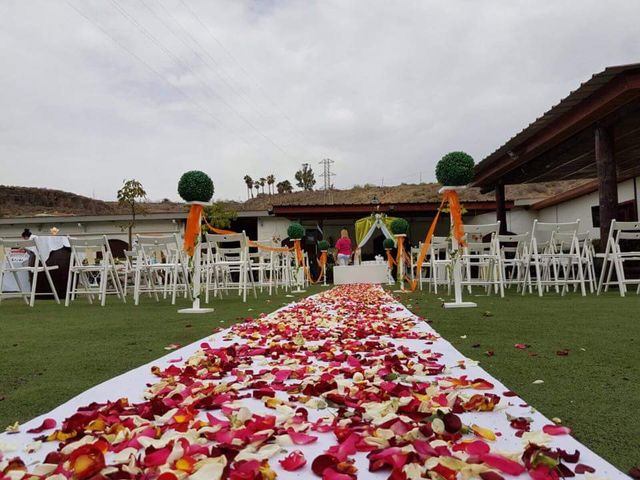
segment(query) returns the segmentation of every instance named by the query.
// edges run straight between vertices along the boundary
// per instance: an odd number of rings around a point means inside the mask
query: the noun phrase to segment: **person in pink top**
[[[347,230],[342,228],[341,233],[341,237],[336,242],[335,247],[337,251],[337,261],[338,265],[344,266],[348,265],[352,254],[352,244]]]

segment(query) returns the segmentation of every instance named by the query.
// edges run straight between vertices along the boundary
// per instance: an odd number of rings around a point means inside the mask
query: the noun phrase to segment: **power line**
[[[306,141],[304,137],[295,127],[295,124],[291,118],[281,109],[262,86],[242,64],[237,58],[214,34],[206,23],[204,23],[196,11],[183,0],[179,0],[182,4],[211,37],[220,47],[237,65],[242,72],[256,87],[279,113],[281,115],[286,119],[292,132],[296,134],[302,141]]]
[[[111,2],[122,15],[128,20],[142,33],[166,55],[180,66],[184,68],[197,78],[212,96],[216,98],[261,136],[288,157],[293,158],[288,152],[266,134],[258,129],[251,121],[246,118],[221,97],[211,89],[203,79],[187,64],[179,58],[164,45],[119,4],[117,0],[111,0]]]

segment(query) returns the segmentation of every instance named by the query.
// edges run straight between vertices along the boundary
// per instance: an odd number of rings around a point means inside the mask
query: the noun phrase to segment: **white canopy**
[[[383,220],[381,214],[377,213],[379,214],[375,214],[375,219],[368,231],[359,243],[357,248],[362,248],[369,240],[377,229],[380,229],[386,238],[390,238],[396,240],[392,234],[388,229]]]

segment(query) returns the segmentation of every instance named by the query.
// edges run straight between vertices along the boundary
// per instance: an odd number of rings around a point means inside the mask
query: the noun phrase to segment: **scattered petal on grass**
[[[482,316],[485,317],[492,317],[493,315],[493,313],[489,311],[484,311],[486,312],[483,312]]]
[[[517,349],[526,349],[530,347],[530,345],[528,344],[521,343],[517,343],[513,346]]]
[[[485,351],[484,354],[485,355],[489,357],[491,357],[495,355],[495,352],[492,350],[487,350],[489,351]]]
[[[541,380],[539,379],[532,382],[534,384],[543,384],[544,382],[544,380]]]
[[[466,339],[467,337],[467,335],[463,335],[459,337],[462,339]]]
[[[556,355],[561,356],[567,356],[569,355],[569,351],[568,349],[564,349],[562,350],[558,350],[556,353]]]
[[[170,351],[171,350],[175,350],[181,347],[181,345],[176,343],[172,343],[164,347],[164,350]]]
[[[14,434],[19,433],[20,425],[18,421],[17,420],[14,424],[8,425],[5,429],[6,432],[10,434]]]

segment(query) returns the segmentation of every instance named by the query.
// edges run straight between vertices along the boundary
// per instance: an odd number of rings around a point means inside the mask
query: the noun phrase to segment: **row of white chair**
[[[450,290],[451,278],[450,272],[453,259],[462,263],[462,284],[472,293],[472,286],[483,286],[487,293],[495,292],[504,297],[504,289],[515,285],[522,294],[535,288],[540,296],[551,290],[564,295],[573,287],[574,291],[579,289],[582,295],[586,295],[586,287],[593,294],[597,289],[594,259],[595,252],[589,233],[579,233],[580,221],[564,223],[544,223],[535,220],[530,233],[507,235],[500,234],[500,223],[480,225],[464,225],[465,244],[457,258],[451,259],[451,245],[446,237],[434,237],[422,267],[419,281],[421,289],[425,282],[436,293],[439,285],[446,285]],[[417,275],[417,257],[422,245],[412,250],[412,272]]]
[[[104,307],[108,295],[114,295],[124,303],[131,288],[135,306],[139,304],[141,296],[147,295],[157,300],[170,297],[174,305],[178,294],[190,299],[194,295],[191,290],[193,259],[187,256],[183,250],[181,239],[174,234],[159,236],[137,236],[133,251],[126,251],[123,261],[116,260],[112,253],[106,236],[69,238],[71,253],[65,301],[66,307],[80,296],[86,297],[91,304],[96,300]],[[223,294],[235,291],[246,301],[247,291],[251,290],[254,296],[266,289],[270,295],[282,288],[288,291],[296,286],[306,286],[308,281],[302,269],[297,267],[294,253],[290,251],[279,251],[270,248],[260,249],[250,245],[247,236],[243,233],[228,235],[206,234],[203,242],[198,245],[201,250],[201,283],[204,287],[205,302],[209,302],[210,294],[222,298]],[[48,266],[43,262],[35,240],[4,241],[0,239],[7,261],[0,266],[0,286],[4,275],[13,275],[18,286],[25,272],[33,275],[31,293],[21,286],[18,293],[0,293],[0,298],[21,295],[30,306],[34,305],[38,274],[45,273],[56,301],[60,302],[49,273],[58,266]],[[35,261],[33,266],[17,265],[11,261],[11,255],[16,249],[33,251]],[[260,242],[262,247],[277,247],[269,242]],[[305,267],[309,258],[304,254]]]

